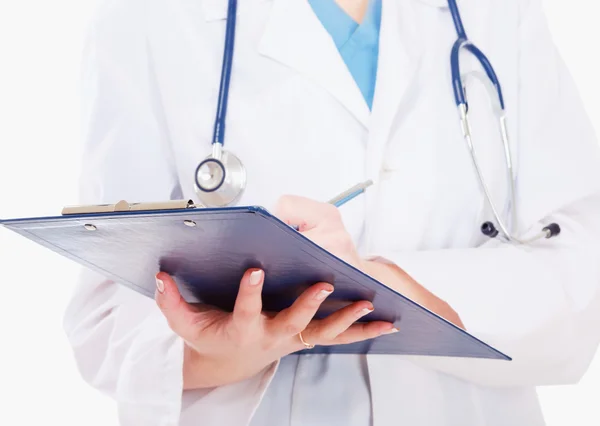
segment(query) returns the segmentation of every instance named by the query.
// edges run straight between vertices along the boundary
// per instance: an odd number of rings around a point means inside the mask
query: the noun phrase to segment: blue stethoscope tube
[[[457,4],[455,0],[448,0],[449,9],[456,29],[457,35],[459,39],[468,39],[463,25],[462,20]]]
[[[463,25],[461,16],[457,5],[456,0],[448,0],[449,10],[450,10],[458,38],[454,44],[451,51],[451,68],[454,94],[456,106],[463,105],[468,109],[468,105],[461,77],[459,56],[463,48],[467,50],[475,56],[480,63],[490,80],[496,88],[499,103],[502,110],[505,108],[504,100],[500,83],[494,70],[490,62],[483,52],[478,48],[468,39]]]
[[[504,110],[505,106],[501,86],[494,70],[490,62],[480,49],[467,39],[459,38],[453,45],[451,53],[451,65],[453,86],[456,105],[466,105],[468,110],[468,103],[466,99],[460,71],[460,63],[459,59],[460,53],[463,48],[467,50],[477,58],[496,90],[501,109]],[[450,3],[456,0],[449,0]]]
[[[225,124],[229,95],[230,79],[231,81],[233,59],[235,39],[235,35],[237,11],[237,0],[229,0],[225,33],[225,39],[222,66],[220,84],[212,144],[219,143],[223,146],[225,139]]]

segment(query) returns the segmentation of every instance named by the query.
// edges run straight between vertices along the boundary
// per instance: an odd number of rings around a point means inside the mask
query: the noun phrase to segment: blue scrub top
[[[381,0],[370,0],[366,13],[360,25],[356,22],[333,0],[308,0],[314,12],[324,27],[330,34],[341,56],[361,91],[371,110],[375,89],[379,49],[379,38],[381,18]]]

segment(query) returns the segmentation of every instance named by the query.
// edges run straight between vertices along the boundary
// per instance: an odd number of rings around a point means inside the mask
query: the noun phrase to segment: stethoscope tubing
[[[454,24],[457,34],[458,38],[461,39],[468,40],[466,33],[458,7],[456,0],[448,0],[448,4],[449,8]]]
[[[495,87],[501,109],[504,110],[505,106],[502,90],[498,77],[489,60],[483,52],[467,39],[460,38],[455,41],[451,51],[451,69],[454,95],[457,106],[464,104],[468,107],[461,75],[460,66],[460,54],[463,49],[469,51],[478,60],[488,77]]]
[[[497,75],[491,63],[485,54],[468,39],[456,0],[448,0],[449,8],[457,35],[457,39],[453,45],[450,58],[452,81],[455,102],[458,108],[464,138],[467,145],[474,168],[482,190],[496,222],[502,232],[501,238],[508,242],[518,244],[529,244],[540,239],[555,236],[561,230],[557,224],[551,224],[535,235],[527,239],[518,238],[513,233],[511,228],[503,221],[499,210],[492,198],[491,191],[487,185],[478,161],[472,139],[471,131],[468,119],[468,102],[460,68],[460,54],[464,49],[475,57],[480,64],[489,80],[485,85],[488,90],[491,101],[497,96],[494,111],[498,119],[506,165],[511,216],[511,227],[518,230],[515,178],[506,121],[505,104],[501,86]],[[481,227],[492,226],[494,238],[498,233],[492,223],[486,222]]]
[[[228,9],[225,32],[225,39],[222,66],[220,83],[216,114],[212,144],[219,143],[223,145],[225,141],[225,137],[226,119],[229,95],[229,91],[232,72],[234,48],[235,46],[235,35],[237,12],[237,0],[228,0]]]
[[[457,105],[464,137],[482,190],[495,219],[502,232],[501,239],[514,243],[527,244],[542,238],[549,238],[559,233],[560,229],[557,224],[550,224],[539,233],[528,239],[521,239],[514,236],[510,227],[502,220],[501,213],[493,201],[491,192],[486,183],[475,153],[468,117],[468,102],[460,66],[460,56],[463,51],[467,51],[476,58],[485,72],[487,80],[481,72],[481,77],[495,106],[494,111],[498,118],[506,162],[510,208],[512,213],[510,226],[517,227],[515,180],[505,115],[505,105],[501,86],[497,75],[491,63],[485,54],[468,39],[456,0],[448,0],[448,4],[456,32],[457,38],[452,47],[450,57],[451,74],[454,97]],[[222,188],[225,183],[229,170],[222,160],[224,152],[222,148],[225,140],[225,126],[233,64],[237,14],[237,0],[228,0],[228,5],[221,75],[212,143],[213,147],[213,154],[203,161],[196,170],[196,186],[200,191],[199,196],[215,193]],[[213,161],[223,170],[218,184],[210,188],[202,186],[198,179],[202,167]],[[241,173],[238,177],[227,180],[227,191],[237,191],[238,196],[243,192],[246,184],[245,179],[239,176],[245,176],[243,164],[232,154],[224,155],[233,161]],[[355,191],[349,191],[331,203],[337,206],[345,203],[362,192],[358,187]],[[487,222],[482,225],[482,233],[494,238],[499,235],[493,223]],[[230,202],[238,197],[230,197]]]

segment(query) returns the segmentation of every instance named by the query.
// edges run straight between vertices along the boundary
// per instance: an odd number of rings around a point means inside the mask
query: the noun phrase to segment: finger
[[[381,321],[374,321],[367,323],[357,323],[352,325],[346,330],[339,335],[332,341],[324,344],[331,345],[347,344],[372,339],[385,335],[395,333],[399,331],[392,323]]]
[[[175,333],[184,338],[188,337],[192,331],[193,319],[197,310],[183,299],[175,282],[169,274],[161,272],[156,275],[156,286],[155,299],[158,306],[167,320],[170,327]]]
[[[322,320],[313,322],[303,333],[304,339],[310,339],[311,343],[320,342],[328,342],[335,339],[360,319],[373,311],[373,306],[371,302],[365,301],[359,301],[351,304],[335,312]]]
[[[290,307],[283,310],[276,315],[271,322],[271,332],[278,335],[285,336],[292,336],[297,334],[306,328],[317,312],[320,306],[327,297],[334,291],[334,287],[330,284],[326,283],[317,283],[306,290],[298,297]]]
[[[339,211],[335,206],[298,196],[287,195],[280,197],[273,211],[276,217],[288,224],[298,226],[300,233],[328,223],[332,223],[341,222],[341,217]]]
[[[246,272],[242,278],[233,310],[233,321],[239,326],[245,326],[259,319],[262,309],[262,289],[264,281],[264,271],[257,269],[251,269]]]

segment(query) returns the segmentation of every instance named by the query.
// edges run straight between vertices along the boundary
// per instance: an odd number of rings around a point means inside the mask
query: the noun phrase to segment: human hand
[[[457,312],[452,307],[422,286],[397,265],[362,259],[358,253],[350,235],[345,228],[339,210],[332,205],[297,196],[285,196],[279,199],[275,209],[275,215],[287,224],[299,226],[299,232],[320,246],[368,275],[441,316],[461,328],[465,328]]]
[[[288,195],[280,198],[274,209],[274,215],[289,225],[298,226],[298,231],[318,245],[354,267],[362,270],[365,262],[358,253],[351,236],[347,231],[343,223],[341,215],[337,207],[329,204],[302,197]]]
[[[193,305],[186,302],[181,295],[173,279],[164,272],[157,274],[156,302],[166,318],[171,329],[185,341],[183,374],[185,389],[210,388],[240,381],[255,375],[283,356],[306,348],[298,336],[300,332],[305,341],[315,345],[334,345],[351,343],[374,338],[381,335],[397,331],[391,323],[380,321],[365,323],[355,323],[374,308],[369,301],[354,302],[322,319],[313,319],[320,305],[333,291],[333,285],[326,283],[317,283],[303,292],[290,307],[278,313],[270,314],[262,312],[262,288],[264,280],[264,271],[253,269],[246,272],[241,281],[233,312],[229,313],[207,305]]]

